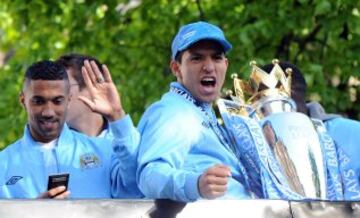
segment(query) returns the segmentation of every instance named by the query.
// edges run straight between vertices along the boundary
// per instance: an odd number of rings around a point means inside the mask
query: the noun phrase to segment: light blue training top
[[[65,124],[54,148],[47,150],[41,148],[41,145],[34,141],[27,125],[25,128],[24,136],[14,143],[10,145],[0,153],[0,198],[36,198],[41,193],[47,191],[48,174],[69,173],[70,175],[69,182],[70,198],[108,198],[112,197],[121,198],[136,198],[141,196],[138,190],[135,178],[136,166],[136,160],[138,152],[138,144],[140,140],[139,133],[133,125],[131,119],[128,115],[120,120],[110,123],[110,128],[114,138],[113,140],[96,137],[90,137],[72,130]],[[54,160],[52,164],[48,164],[50,159]]]
[[[341,178],[343,185],[344,200],[360,200],[360,129],[360,123],[359,121],[343,118],[339,115],[335,114],[327,114],[323,108],[319,103],[315,102],[311,102],[307,104],[307,106],[309,111],[310,117],[316,118],[322,120],[325,124],[328,133],[334,141],[337,151],[337,157],[340,164],[339,166],[341,174]]]
[[[326,121],[325,123],[328,132],[334,141],[337,148],[338,158],[340,162],[340,166],[344,188],[344,198],[347,200],[360,200],[360,122],[353,120],[345,118],[335,118]]]
[[[237,159],[226,143],[226,136],[223,134],[219,135],[219,126],[210,104],[200,103],[196,102],[189,92],[183,86],[175,82],[170,84],[170,91],[163,95],[162,99],[149,107],[144,114],[140,121],[138,127],[141,137],[139,152],[137,178],[140,190],[144,193],[147,198],[152,198],[159,199],[163,198],[187,202],[194,201],[201,198],[198,187],[198,182],[199,178],[208,168],[218,164],[224,164],[231,168],[232,176],[229,180],[227,190],[223,198],[246,199],[251,197],[245,187],[246,181],[242,165]]]

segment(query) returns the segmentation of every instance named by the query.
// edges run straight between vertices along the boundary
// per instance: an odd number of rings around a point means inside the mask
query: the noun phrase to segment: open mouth
[[[216,79],[213,77],[205,77],[207,78],[203,78],[201,81],[201,84],[204,86],[210,87],[214,87],[216,84]]]

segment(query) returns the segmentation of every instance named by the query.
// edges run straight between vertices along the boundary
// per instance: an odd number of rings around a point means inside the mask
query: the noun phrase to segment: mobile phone
[[[69,177],[69,173],[63,173],[59,174],[49,175],[48,180],[48,185],[47,190],[61,186],[65,186],[65,192],[68,188]]]

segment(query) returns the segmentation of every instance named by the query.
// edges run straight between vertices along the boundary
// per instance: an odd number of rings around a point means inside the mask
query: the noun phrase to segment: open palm
[[[82,69],[82,74],[84,78],[85,83],[88,89],[90,94],[90,98],[83,96],[79,96],[79,99],[83,101],[92,111],[101,114],[111,121],[119,119],[125,115],[125,113],[122,107],[119,94],[116,87],[113,82],[110,73],[108,69],[105,65],[102,66],[103,74],[93,60],[90,62],[86,60]]]

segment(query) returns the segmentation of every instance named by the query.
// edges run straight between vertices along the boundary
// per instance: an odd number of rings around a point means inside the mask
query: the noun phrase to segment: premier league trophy
[[[331,173],[328,169],[326,152],[323,152],[323,144],[321,138],[322,125],[315,126],[308,116],[301,113],[296,112],[296,105],[291,98],[291,69],[286,69],[286,74],[280,67],[277,60],[273,60],[274,67],[269,74],[257,67],[255,62],[251,62],[252,70],[249,82],[243,81],[234,76],[234,83],[235,95],[231,95],[231,100],[219,99],[218,106],[220,113],[230,137],[234,151],[238,158],[244,164],[250,180],[250,188],[256,195],[264,198],[298,200],[303,199],[329,199],[329,190],[339,181],[331,182]]]

